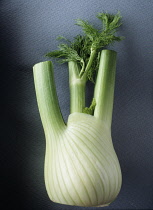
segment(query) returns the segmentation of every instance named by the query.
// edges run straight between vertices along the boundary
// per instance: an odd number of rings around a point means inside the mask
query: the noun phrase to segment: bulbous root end
[[[102,207],[107,206],[115,200],[120,190],[122,181],[121,171],[118,159],[113,146],[110,129],[108,127],[103,121],[87,114],[81,113],[74,113],[69,116],[67,127],[55,137],[47,133],[46,143],[45,172],[45,178],[46,188],[50,199],[54,202],[71,206],[94,207]]]

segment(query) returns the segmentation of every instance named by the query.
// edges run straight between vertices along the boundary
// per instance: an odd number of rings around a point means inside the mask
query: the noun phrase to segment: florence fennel
[[[46,142],[45,169],[45,182],[48,195],[53,202],[70,205],[83,206],[103,206],[108,205],[115,200],[120,190],[122,179],[120,165],[113,146],[111,135],[112,112],[113,108],[116,61],[117,52],[104,48],[116,41],[122,40],[122,37],[116,36],[116,32],[121,23],[121,17],[119,13],[112,15],[105,13],[99,13],[97,16],[101,23],[101,30],[97,29],[86,21],[78,19],[76,24],[82,28],[84,33],[76,36],[72,42],[61,36],[57,38],[64,43],[59,44],[59,49],[48,53],[47,56],[56,58],[61,63],[68,62],[70,97],[70,113],[67,124],[64,121],[60,109],[57,97],[54,79],[52,61],[47,61],[38,63],[33,67],[35,88],[39,110],[45,134]],[[93,98],[89,107],[86,107],[85,96],[86,84],[88,80],[95,84]]]

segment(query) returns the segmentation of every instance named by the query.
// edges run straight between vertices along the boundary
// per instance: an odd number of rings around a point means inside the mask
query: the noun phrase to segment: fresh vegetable
[[[76,36],[72,42],[63,37],[58,37],[65,42],[59,45],[59,49],[47,54],[47,56],[59,59],[61,63],[67,62],[69,71],[70,103],[70,113],[67,124],[64,121],[60,109],[57,97],[53,72],[53,66],[51,61],[42,62],[35,65],[33,69],[34,75],[34,80],[37,99],[40,114],[45,134],[46,140],[45,173],[45,182],[48,194],[51,200],[55,202],[69,205],[84,206],[100,206],[109,205],[117,196],[120,190],[122,179],[120,165],[113,146],[111,135],[111,128],[114,92],[116,61],[116,52],[111,50],[103,49],[108,45],[112,44],[113,42],[122,40],[122,37],[115,35],[118,28],[121,24],[121,17],[119,13],[112,15],[105,13],[100,13],[96,16],[101,20],[102,28],[100,31],[86,21],[81,20],[77,20],[77,25],[82,27],[84,34]],[[85,107],[85,94],[86,84],[88,80],[95,83],[93,98],[90,107]]]

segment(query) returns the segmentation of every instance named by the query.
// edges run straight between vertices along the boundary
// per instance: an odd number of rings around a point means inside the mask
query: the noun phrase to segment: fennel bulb
[[[116,60],[116,52],[111,50],[105,50],[99,51],[100,47],[108,44],[115,40],[119,41],[120,37],[114,37],[114,29],[118,27],[120,18],[119,14],[112,16],[105,14],[99,14],[106,28],[101,36],[97,30],[88,26],[91,26],[86,22],[79,20],[78,24],[81,25],[86,35],[77,37],[74,43],[70,46],[66,45],[62,45],[59,51],[55,51],[48,54],[50,56],[63,58],[63,62],[68,62],[69,74],[70,98],[70,114],[66,125],[64,121],[60,109],[57,97],[54,79],[52,62],[48,61],[39,63],[34,66],[34,80],[37,99],[40,114],[45,134],[46,142],[45,169],[45,181],[47,192],[51,200],[57,203],[79,206],[103,206],[108,205],[115,200],[120,190],[122,179],[120,165],[113,146],[111,135],[111,128],[115,80]],[[94,80],[93,68],[97,69],[97,73],[93,99],[90,107],[85,107],[85,88],[87,80]],[[109,32],[105,38],[107,30]],[[89,29],[91,29],[89,37]],[[112,34],[110,38],[110,30]],[[81,48],[88,47],[85,49]]]

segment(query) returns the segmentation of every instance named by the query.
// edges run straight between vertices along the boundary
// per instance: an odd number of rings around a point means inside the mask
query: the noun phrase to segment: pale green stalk
[[[116,69],[116,57],[117,53],[115,51],[109,50],[102,50],[99,68],[96,82],[94,94],[94,97],[96,101],[96,105],[95,109],[94,114],[95,117],[104,121],[109,126],[107,127],[111,127],[112,117],[113,106],[114,96],[115,75]]]
[[[45,61],[47,62],[42,62],[35,65],[33,69],[34,75],[34,80],[36,93],[38,106],[43,126],[45,130],[51,130],[55,132],[59,132],[61,129],[65,127],[65,126],[60,109],[57,97],[55,83],[54,81],[53,68],[51,61]]]
[[[77,112],[82,113],[85,107],[85,90],[87,79],[87,74],[90,69],[94,59],[95,58],[96,50],[91,49],[91,54],[89,60],[85,69],[80,71],[79,67],[77,63],[78,62],[71,61],[68,63],[69,69],[69,77],[70,95],[70,113],[72,113]]]
[[[78,112],[82,113],[85,106],[85,87],[86,81],[80,78],[79,73],[79,68],[77,63],[72,61],[71,60],[68,64],[69,68],[69,78],[70,96],[70,113]]]

